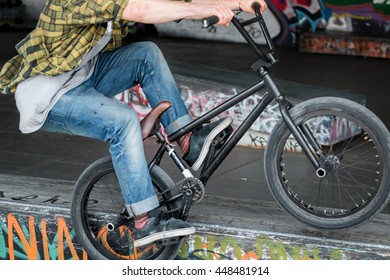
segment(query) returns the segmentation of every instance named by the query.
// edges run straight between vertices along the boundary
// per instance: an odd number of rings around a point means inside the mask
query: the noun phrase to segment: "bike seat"
[[[140,122],[142,134],[142,139],[144,140],[149,137],[152,132],[156,129],[157,121],[164,112],[171,107],[171,103],[167,101],[163,101],[156,105]]]

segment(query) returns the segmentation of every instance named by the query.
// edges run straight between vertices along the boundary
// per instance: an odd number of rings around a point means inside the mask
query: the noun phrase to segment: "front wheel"
[[[271,191],[275,198],[286,211],[304,223],[319,229],[334,229],[351,228],[366,222],[385,207],[389,200],[390,186],[389,178],[390,166],[390,134],[386,127],[373,113],[363,106],[352,101],[340,98],[330,97],[321,97],[302,102],[290,110],[290,114],[296,125],[301,128],[305,126],[315,138],[322,151],[322,157],[321,161],[326,168],[319,170],[315,168],[292,135],[284,122],[280,122],[274,129],[269,139],[265,155],[265,168],[266,178]]]
[[[171,245],[161,244],[157,242],[142,247],[135,250],[133,246],[132,229],[132,220],[120,215],[125,210],[125,205],[119,184],[115,174],[111,158],[107,157],[99,160],[90,165],[81,175],[76,184],[73,194],[71,213],[73,225],[78,239],[90,258],[95,259],[173,259],[177,254],[183,242],[183,237],[176,243]],[[152,181],[159,198],[162,210],[169,212],[173,216],[177,215],[177,210],[181,205],[181,199],[176,199],[166,203],[167,196],[172,196],[177,194],[175,184],[169,176],[158,166],[154,166],[151,170]],[[116,227],[111,226],[121,219],[120,225]]]

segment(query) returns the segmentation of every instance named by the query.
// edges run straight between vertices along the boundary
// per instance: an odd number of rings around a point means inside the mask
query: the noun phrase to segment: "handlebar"
[[[274,54],[274,45],[271,37],[262,15],[260,11],[261,5],[257,2],[252,2],[252,8],[255,13],[255,17],[249,20],[241,22],[235,17],[233,17],[232,22],[244,38],[248,43],[254,50],[259,57],[266,62],[266,65],[271,65],[277,62],[277,59]],[[261,30],[264,36],[269,51],[266,55],[257,45],[249,34],[244,28],[246,26],[254,23],[258,22]],[[206,28],[218,23],[219,19],[217,16],[213,16],[203,19],[202,24],[203,27]]]

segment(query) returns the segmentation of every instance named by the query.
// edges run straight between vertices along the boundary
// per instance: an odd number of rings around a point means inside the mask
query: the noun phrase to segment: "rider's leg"
[[[167,112],[163,114],[161,121],[168,136],[191,122],[192,118],[189,113],[182,99],[174,79],[162,53],[154,43],[148,42],[140,42],[124,46],[112,52],[101,53],[91,79],[95,88],[107,96],[112,97],[121,92],[137,84],[140,84],[152,108],[162,101],[168,101],[173,105]],[[177,141],[184,155],[184,158],[191,167],[195,170],[199,169],[205,158],[212,140],[232,122],[232,119],[229,117],[207,125],[198,130],[194,131],[193,135],[187,134]]]
[[[109,149],[128,212],[137,220],[160,205],[154,190],[150,176],[144,152],[138,116],[130,107],[104,95],[94,89],[90,80],[87,81],[63,95],[50,112],[44,125],[43,130],[54,132],[59,132],[88,137],[104,141],[110,144]],[[193,233],[195,229],[186,222],[170,219],[168,223],[166,219],[158,219],[158,224],[148,222],[143,231],[136,231],[139,239],[135,241],[138,246],[166,237],[181,236]],[[149,236],[151,232],[160,231],[153,236]],[[155,217],[148,216],[152,221],[156,221]]]
[[[43,129],[47,131],[60,132],[97,139],[108,143],[110,152],[117,177],[122,188],[123,195],[130,215],[139,215],[158,206],[158,201],[150,177],[147,164],[145,157],[138,116],[131,108],[121,103],[114,99],[106,97],[91,87],[89,79],[87,81],[63,95],[54,107],[50,112],[44,125]]]

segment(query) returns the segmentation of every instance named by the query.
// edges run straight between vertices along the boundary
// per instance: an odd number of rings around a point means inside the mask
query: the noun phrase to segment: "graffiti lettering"
[[[38,196],[36,195],[27,195],[27,196],[11,197],[12,200],[18,201],[25,202],[38,198]]]
[[[177,259],[212,260],[290,260],[349,259],[351,251],[351,247],[345,250],[327,245],[326,247],[320,247],[313,244],[307,246],[305,241],[285,241],[265,236],[246,238],[241,236],[198,233],[187,238],[179,252]],[[22,214],[18,215],[10,213],[5,216],[0,216],[0,260],[10,259],[47,260],[61,260],[69,259],[77,260],[88,260],[87,252],[81,248],[75,235],[74,230],[70,227],[71,223],[62,216],[44,219],[39,216]]]
[[[69,230],[63,217],[58,217],[55,234],[48,230],[46,221],[42,219],[38,225],[34,216],[32,215],[28,216],[27,226],[22,222],[19,221],[15,215],[11,213],[7,215],[7,223],[0,221],[0,259],[11,259],[9,260],[22,259],[35,260],[42,259],[46,260],[55,259],[59,260],[70,259],[80,260],[79,253],[82,259],[87,259],[87,255],[85,251],[80,249],[77,251],[74,245],[73,240],[75,236],[74,232]]]
[[[188,239],[187,243],[184,244],[179,253],[179,257],[183,259],[216,260],[258,260],[262,259],[273,260],[285,260],[289,259],[294,260],[317,260],[321,259],[321,252],[319,248],[311,248],[311,249],[295,244],[284,244],[283,242],[264,237],[260,237],[254,240],[252,244],[247,251],[241,246],[239,241],[233,237],[227,236],[217,236],[211,235],[207,236],[199,235],[193,235]],[[329,253],[328,259],[343,259],[344,257],[340,249],[332,249]]]
[[[265,148],[266,146],[267,141],[264,137],[253,135],[249,133],[249,137],[250,135],[252,145],[253,145],[258,148]]]
[[[58,196],[54,196],[54,197],[43,201],[42,203],[58,204],[68,204],[71,202],[65,201],[60,201],[61,196],[57,195]]]
[[[40,196],[36,195],[16,196],[7,196],[6,192],[4,191],[0,191],[0,198],[8,198],[13,201],[24,202],[29,202],[33,201],[44,204],[49,204],[47,203],[54,204],[58,204],[62,205],[66,204],[70,204],[70,202],[65,200],[59,195],[46,199],[39,200]]]

